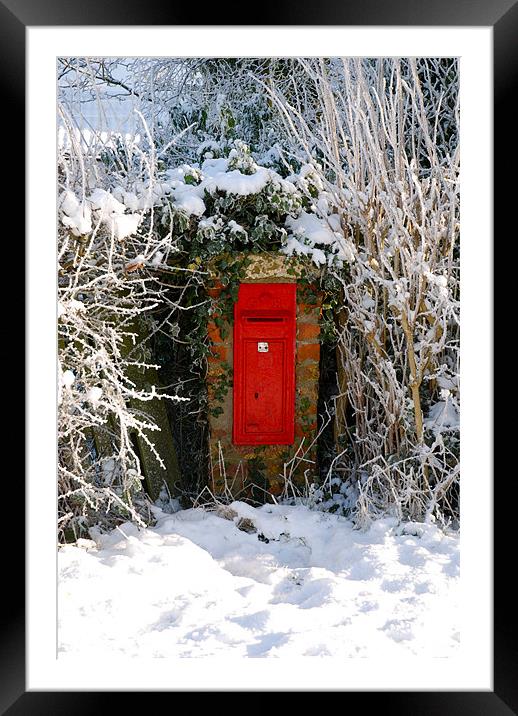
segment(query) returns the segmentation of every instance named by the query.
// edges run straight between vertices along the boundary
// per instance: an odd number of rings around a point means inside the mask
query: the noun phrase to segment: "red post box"
[[[273,445],[292,444],[294,440],[296,303],[296,302],[296,284],[240,284],[238,300],[234,307],[234,379],[233,402],[233,442],[238,445]]]

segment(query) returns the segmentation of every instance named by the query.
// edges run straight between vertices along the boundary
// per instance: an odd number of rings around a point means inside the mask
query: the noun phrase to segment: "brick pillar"
[[[267,501],[267,493],[278,495],[283,491],[286,474],[299,488],[305,485],[304,471],[308,469],[308,482],[312,483],[316,470],[316,444],[318,385],[319,380],[320,330],[319,325],[321,298],[317,298],[314,304],[304,303],[303,291],[297,290],[297,323],[295,369],[296,388],[295,409],[295,439],[293,445],[240,446],[232,444],[232,386],[228,384],[232,380],[233,360],[233,326],[224,321],[220,329],[214,320],[209,321],[208,330],[210,341],[207,381],[208,388],[210,437],[209,442],[212,476],[209,487],[216,494],[222,494],[226,489],[237,499],[251,498]],[[225,289],[217,279],[208,290],[213,302],[213,317],[218,315],[218,300]],[[252,282],[296,282],[291,273],[280,275],[268,274]]]
[[[320,317],[321,297],[319,296],[314,304],[307,304],[297,299],[296,369],[295,447],[301,452],[309,451],[305,457],[314,463],[300,463],[295,473],[295,483],[304,484],[304,469],[311,468],[310,473],[315,471],[316,456],[317,407],[318,397],[320,348],[320,328],[319,321]]]

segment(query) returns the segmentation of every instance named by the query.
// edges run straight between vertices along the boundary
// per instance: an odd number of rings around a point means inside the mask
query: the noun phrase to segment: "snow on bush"
[[[70,140],[61,142],[58,167],[60,184],[58,247],[58,334],[59,355],[58,388],[59,540],[78,538],[94,523],[108,527],[130,518],[143,527],[150,517],[149,506],[142,487],[142,470],[131,435],[138,435],[163,465],[150,437],[156,427],[146,414],[146,402],[157,396],[156,386],[136,385],[131,376],[154,365],[148,346],[137,338],[141,332],[142,321],[147,320],[147,339],[152,336],[153,322],[148,313],[163,302],[164,288],[151,272],[142,277],[139,273],[148,261],[159,256],[163,259],[176,248],[171,236],[159,236],[154,232],[152,206],[164,193],[157,180],[151,152],[144,163],[142,155],[125,173],[126,189],[121,186],[122,176],[114,176],[113,165],[128,162],[127,147],[92,141],[87,145],[77,142],[75,133],[71,130]],[[161,392],[160,399],[179,400],[179,396]]]
[[[337,433],[342,433],[343,451],[333,464],[348,473],[358,493],[357,514],[366,518],[395,509],[398,514],[416,518],[458,514],[459,444],[454,403],[434,408],[443,381],[451,386],[451,398],[458,406],[459,306],[459,215],[458,62],[450,59],[334,59],[299,59],[306,78],[287,96],[275,85],[259,81],[280,112],[297,148],[291,150],[307,168],[306,196],[314,198],[315,211],[324,221],[329,213],[338,217],[337,233],[341,233],[350,259],[344,271],[329,269],[342,287],[337,307],[340,397],[336,403]],[[295,229],[289,250],[305,252],[312,236],[322,238],[315,218],[302,218],[307,242],[300,243],[296,234],[301,219],[290,222]],[[313,99],[314,115],[298,111],[309,91]]]
[[[236,237],[252,249],[259,244],[262,248],[279,250],[288,255],[307,256],[317,267],[334,265],[342,267],[346,261],[354,260],[353,245],[345,240],[340,228],[338,215],[330,210],[323,218],[312,202],[307,202],[298,184],[303,182],[308,172],[305,166],[300,174],[284,178],[275,170],[260,165],[252,158],[249,147],[243,141],[235,141],[227,157],[206,158],[196,167],[184,166],[166,171],[167,180],[164,184],[171,199],[171,208],[188,217],[200,218],[197,224],[201,254],[208,255],[231,249]],[[248,226],[244,227],[230,216],[242,216],[243,206],[249,212],[254,209],[251,199],[255,202],[256,214],[248,218]],[[260,221],[267,220],[271,212],[278,212],[274,219],[263,232],[267,241],[262,241]],[[317,203],[320,208],[329,206],[322,192]],[[214,239],[214,251],[209,248],[210,239]]]

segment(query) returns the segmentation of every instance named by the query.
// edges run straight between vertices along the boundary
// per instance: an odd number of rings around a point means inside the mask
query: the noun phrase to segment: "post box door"
[[[235,444],[249,445],[272,444],[292,444],[294,439],[295,355],[296,284],[241,284],[234,312],[234,404],[233,439]]]

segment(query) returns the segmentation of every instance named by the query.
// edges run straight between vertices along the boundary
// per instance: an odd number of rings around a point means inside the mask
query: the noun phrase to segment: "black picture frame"
[[[255,23],[243,16],[243,10],[215,5],[203,10],[203,26],[232,25],[264,25],[435,26],[484,26],[494,28],[494,171],[495,185],[494,198],[495,236],[504,234],[509,207],[514,205],[514,186],[502,179],[511,147],[503,144],[513,135],[514,117],[512,99],[517,86],[518,8],[514,0],[474,0],[468,4],[459,0],[363,0],[354,4],[337,0],[322,0],[318,3],[278,0],[261,4]],[[90,0],[81,3],[64,0],[0,0],[0,81],[4,100],[21,139],[25,113],[25,31],[27,27],[112,25],[117,26],[198,25],[199,10],[188,4],[178,7],[160,0],[112,0],[108,3]],[[505,530],[506,520],[495,521],[494,668],[494,691],[390,692],[347,692],[343,705],[350,709],[350,698],[359,696],[365,707],[411,714],[485,714],[496,716],[518,713],[518,655],[512,627],[516,622],[515,610],[506,606],[508,571],[507,560],[514,559]],[[9,550],[14,550],[13,567],[9,569],[9,588],[3,589],[2,630],[0,645],[0,713],[15,716],[34,714],[77,714],[113,712],[121,695],[110,692],[27,692],[25,684],[25,642],[24,543],[19,524],[19,512],[13,511],[9,534],[18,536]],[[7,142],[3,148],[4,161],[10,168],[11,181],[19,187],[24,186],[24,148],[21,141]],[[504,491],[495,483],[495,515]],[[24,217],[24,208],[20,206],[16,216]],[[16,230],[18,237],[22,229],[18,218]],[[497,555],[505,555],[500,565]],[[504,474],[502,480],[515,478]],[[19,266],[19,245],[16,260]],[[16,499],[21,504],[19,490]]]

